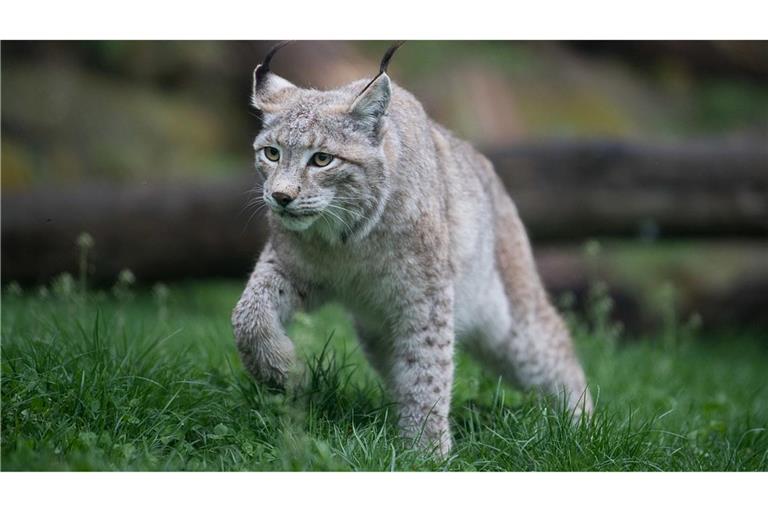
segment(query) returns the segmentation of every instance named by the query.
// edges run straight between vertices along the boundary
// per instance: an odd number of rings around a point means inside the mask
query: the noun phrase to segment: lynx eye
[[[330,164],[334,160],[334,156],[327,153],[317,152],[311,158],[311,164],[318,167],[324,167]]]
[[[277,148],[268,146],[263,149],[264,154],[267,159],[274,162],[278,161],[280,157],[280,152]]]

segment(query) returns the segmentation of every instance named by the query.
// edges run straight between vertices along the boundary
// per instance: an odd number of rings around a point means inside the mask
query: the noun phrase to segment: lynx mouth
[[[302,212],[290,212],[286,210],[279,211],[275,211],[283,226],[290,231],[303,231],[310,227],[320,216],[321,212],[316,211]]]
[[[314,217],[319,216],[321,212],[316,211],[300,212],[291,212],[287,210],[281,210],[276,212],[279,216],[288,218],[297,219],[302,219]]]

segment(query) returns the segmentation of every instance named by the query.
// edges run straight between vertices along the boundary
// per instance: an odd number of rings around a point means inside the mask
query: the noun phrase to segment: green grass
[[[759,336],[709,338],[678,332],[636,342],[620,342],[596,306],[597,318],[585,323],[572,319],[579,349],[599,405],[591,422],[575,426],[546,402],[504,386],[459,352],[452,415],[455,449],[447,461],[435,461],[396,436],[393,407],[357,348],[349,321],[337,307],[328,307],[313,315],[300,314],[290,329],[306,367],[304,383],[287,393],[276,393],[252,383],[239,363],[229,324],[229,314],[243,283],[225,282],[193,283],[134,293],[127,284],[112,292],[98,292],[82,297],[66,279],[44,293],[13,287],[2,295],[2,469],[7,470],[649,470],[768,470],[768,347]]]

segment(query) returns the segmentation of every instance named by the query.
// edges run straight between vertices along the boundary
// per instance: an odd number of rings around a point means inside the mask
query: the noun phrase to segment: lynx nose
[[[280,206],[285,207],[296,198],[286,193],[279,192],[274,192],[271,194],[273,198]]]

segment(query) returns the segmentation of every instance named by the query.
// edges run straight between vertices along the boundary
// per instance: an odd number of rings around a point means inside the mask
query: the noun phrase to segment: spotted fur
[[[584,374],[576,357],[567,328],[548,299],[538,275],[524,227],[511,200],[487,158],[429,118],[416,98],[381,73],[373,80],[363,80],[329,91],[299,88],[270,72],[258,77],[254,86],[253,105],[263,113],[264,128],[255,141],[256,169],[264,178],[263,199],[269,206],[270,238],[231,317],[238,347],[246,368],[259,380],[285,386],[294,367],[294,348],[283,328],[297,309],[314,307],[329,301],[340,302],[352,313],[365,354],[386,383],[398,406],[401,431],[446,455],[452,445],[448,419],[457,339],[498,374],[524,387],[536,387],[551,395],[563,395],[576,414],[593,408]],[[314,167],[309,160],[316,151],[335,156],[328,167]],[[278,148],[281,157],[276,163],[264,157],[264,146]],[[274,199],[282,194],[294,199],[283,206]]]

